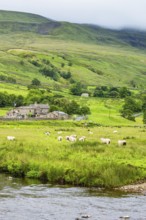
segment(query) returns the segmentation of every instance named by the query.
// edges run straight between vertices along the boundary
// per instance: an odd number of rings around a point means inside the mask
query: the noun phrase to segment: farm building
[[[49,106],[48,104],[39,104],[35,103],[28,106],[22,106],[14,108],[8,112],[5,118],[10,119],[26,119],[30,118],[43,119],[68,119],[69,117],[69,115],[61,111],[57,111],[49,112],[50,107]]]
[[[49,105],[47,104],[40,104],[34,103],[36,104],[32,104],[28,106],[23,106],[17,107],[11,110],[7,113],[6,118],[11,118],[22,119],[26,119],[30,117],[41,118],[46,117],[46,116],[49,112]]]
[[[47,114],[47,118],[52,119],[69,119],[69,115],[68,114],[61,111],[54,111],[52,112],[51,112]]]
[[[89,94],[87,93],[83,93],[82,92],[81,97],[85,97],[88,98],[89,96]]]

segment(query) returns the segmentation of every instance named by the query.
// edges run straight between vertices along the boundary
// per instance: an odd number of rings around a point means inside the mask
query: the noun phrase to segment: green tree
[[[5,94],[1,92],[0,93],[0,107],[5,107],[6,106],[8,101],[8,97],[7,94]]]
[[[74,101],[70,101],[64,108],[65,112],[71,115],[74,114],[79,114],[80,107],[78,103],[77,102],[73,100]]]
[[[80,96],[82,93],[82,86],[80,82],[76,82],[78,83],[74,84],[70,90],[73,95],[75,95]]]
[[[131,96],[131,94],[130,90],[127,89],[127,87],[122,87],[119,89],[119,93],[121,98],[125,98],[127,96]]]
[[[24,103],[24,97],[22,95],[18,95],[16,98],[15,103],[17,107],[20,106],[22,106]]]
[[[41,84],[41,82],[36,78],[34,78],[31,83],[31,85],[36,86],[40,86]]]
[[[142,97],[143,104],[142,104],[143,118],[143,123],[146,124],[146,95]]]
[[[134,112],[129,109],[124,109],[120,112],[122,113],[122,117],[123,117],[129,120],[134,121],[135,121],[135,118],[133,114],[133,113]]]
[[[132,97],[126,97],[125,100],[125,104],[123,105],[123,109],[128,109],[132,111],[133,113],[140,112],[142,109],[141,103],[137,101]]]
[[[146,124],[146,108],[143,112],[143,123]]]
[[[86,115],[91,114],[90,109],[88,106],[82,106],[80,109],[80,114],[82,115]]]
[[[59,72],[57,68],[53,66],[52,67],[48,66],[44,66],[44,67],[40,69],[40,72],[44,75],[51,78],[56,81],[58,80],[59,76]]]
[[[126,97],[125,100],[125,102],[121,111],[121,113],[123,117],[128,119],[131,120],[135,121],[134,113],[141,112],[142,108],[141,103],[137,101],[132,97]]]

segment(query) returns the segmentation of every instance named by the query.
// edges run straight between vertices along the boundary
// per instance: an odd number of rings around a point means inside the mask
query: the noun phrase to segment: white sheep
[[[76,141],[76,137],[73,135],[69,136],[66,136],[66,140],[73,142]]]
[[[110,144],[111,140],[108,138],[100,138],[101,142],[105,144]]]
[[[85,141],[86,137],[84,136],[81,137],[77,140],[81,141]]]
[[[15,137],[13,136],[7,136],[7,140],[15,140]]]
[[[114,130],[113,133],[118,133],[118,131],[116,130]]]
[[[62,136],[58,136],[58,139],[57,137],[58,141],[62,141],[63,137]]]
[[[121,146],[126,145],[127,144],[126,140],[118,140],[118,145]]]
[[[70,136],[69,139],[69,141],[74,142],[76,141],[76,137],[72,136]]]
[[[50,133],[48,130],[46,133],[45,131],[45,135],[48,135],[49,137]]]

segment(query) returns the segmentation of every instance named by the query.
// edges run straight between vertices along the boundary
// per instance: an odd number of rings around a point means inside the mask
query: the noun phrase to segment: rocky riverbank
[[[123,191],[129,193],[140,193],[144,195],[146,195],[146,182],[141,183],[135,184],[134,184],[122,186],[123,187],[118,188],[118,190]]]

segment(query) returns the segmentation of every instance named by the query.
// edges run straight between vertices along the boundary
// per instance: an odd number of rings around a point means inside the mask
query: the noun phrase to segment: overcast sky
[[[146,0],[0,0],[0,9],[7,10],[20,11],[33,13],[41,15],[59,21],[66,21],[78,23],[89,23],[96,24],[102,26],[114,28],[133,27],[142,29],[146,29]]]

